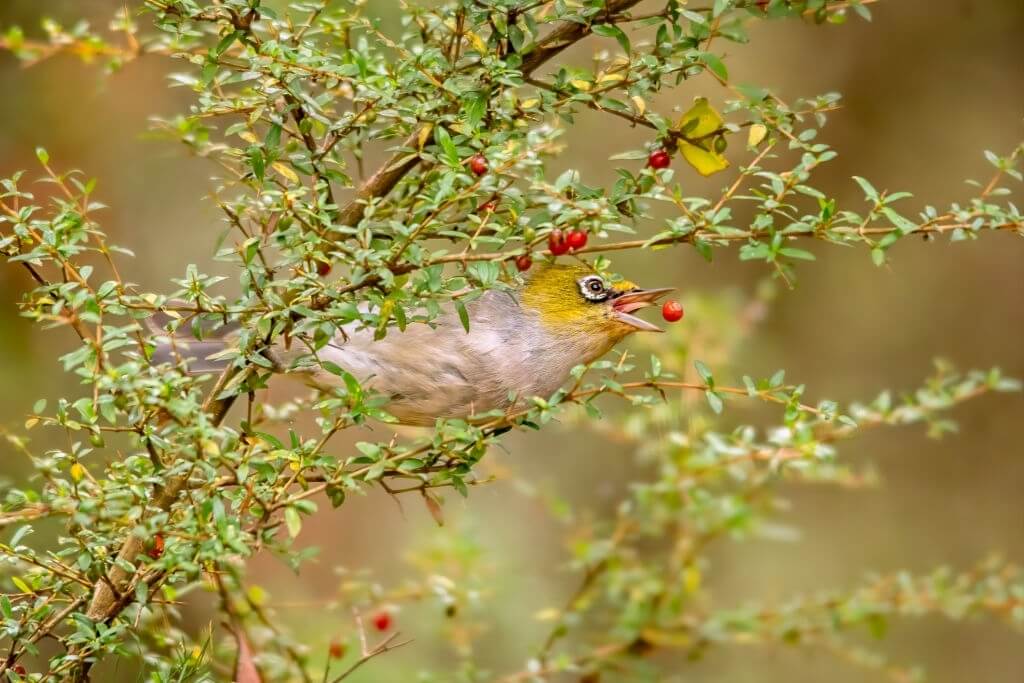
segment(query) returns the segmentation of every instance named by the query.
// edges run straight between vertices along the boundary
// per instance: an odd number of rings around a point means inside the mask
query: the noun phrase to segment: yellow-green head
[[[610,281],[585,263],[573,264],[546,264],[539,267],[528,280],[520,294],[523,307],[536,312],[544,326],[557,334],[586,335],[607,341],[609,347],[630,333],[638,331],[662,331],[658,327],[633,315],[634,311],[654,304],[657,299],[671,290],[670,288],[654,289],[640,289],[632,282],[625,280]]]

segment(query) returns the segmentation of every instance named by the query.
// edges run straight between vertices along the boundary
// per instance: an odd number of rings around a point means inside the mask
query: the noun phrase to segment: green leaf
[[[470,330],[470,321],[468,312],[464,303],[460,300],[456,299],[454,303],[460,321],[464,329],[468,333]]]
[[[478,128],[486,113],[487,109],[487,98],[485,94],[478,91],[468,93],[463,99],[462,104],[462,112],[468,125],[474,129]]]
[[[239,37],[240,33],[238,31],[234,31],[222,38],[214,48],[210,50],[208,55],[211,60],[215,60],[221,56],[235,41]]]
[[[596,24],[591,27],[593,32],[597,35],[605,37],[609,37],[615,39],[623,50],[628,54],[631,52],[631,46],[629,38],[621,28],[614,24]]]
[[[712,373],[708,367],[700,360],[695,360],[694,365],[703,382],[707,385],[713,387],[714,385],[714,381]]]
[[[449,166],[456,167],[460,166],[460,159],[457,149],[452,140],[450,135],[443,126],[437,126],[434,130],[435,141],[442,149],[446,160]]]
[[[301,516],[296,508],[292,507],[286,507],[284,515],[286,524],[289,535],[292,538],[297,537],[301,530],[302,524]]]
[[[713,412],[717,414],[721,413],[723,409],[723,401],[720,395],[713,391],[705,391],[705,396],[708,403]]]
[[[812,253],[802,249],[789,247],[786,247],[779,250],[780,254],[787,257],[801,260],[814,261],[815,257]]]
[[[700,58],[708,68],[714,74],[723,81],[728,81],[729,77],[727,68],[720,58],[716,55],[712,53],[702,53]]]
[[[859,176],[853,176],[853,178],[860,186],[864,192],[866,197],[872,201],[877,202],[879,198],[879,194],[872,184],[864,178]]]

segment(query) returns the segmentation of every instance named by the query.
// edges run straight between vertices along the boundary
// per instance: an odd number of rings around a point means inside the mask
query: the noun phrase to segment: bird
[[[629,280],[607,278],[583,261],[569,264],[541,263],[521,286],[509,290],[489,290],[465,305],[469,325],[465,325],[455,310],[446,310],[429,322],[408,325],[404,331],[392,330],[382,339],[375,339],[375,330],[357,322],[346,324],[314,357],[303,344],[275,345],[266,353],[277,371],[300,379],[326,393],[345,386],[343,376],[324,367],[340,368],[358,380],[364,389],[388,398],[384,410],[401,425],[432,426],[440,419],[468,419],[488,412],[512,410],[534,396],[548,398],[564,384],[575,366],[593,362],[634,332],[662,332],[661,328],[632,314],[651,305],[673,288],[642,289]],[[206,353],[191,364],[190,371],[214,371],[230,334],[200,342],[194,350]]]

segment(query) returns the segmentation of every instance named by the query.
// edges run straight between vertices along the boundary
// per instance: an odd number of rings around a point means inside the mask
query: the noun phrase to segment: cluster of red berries
[[[587,245],[588,236],[585,231],[575,229],[564,232],[560,229],[555,228],[549,235],[548,240],[548,246],[551,253],[556,256],[582,249]]]

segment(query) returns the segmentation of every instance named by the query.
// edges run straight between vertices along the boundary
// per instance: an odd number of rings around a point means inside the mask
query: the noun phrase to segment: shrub
[[[455,308],[468,326],[466,307],[488,290],[514,290],[531,265],[554,257],[545,247],[556,230],[590,236],[573,254],[607,274],[617,251],[691,247],[707,258],[733,250],[790,286],[810,242],[862,248],[881,266],[893,244],[910,237],[962,240],[1024,229],[1024,219],[1008,198],[1024,146],[1004,156],[987,153],[994,172],[969,203],[911,212],[904,192],[883,192],[861,177],[865,206],[843,207],[813,185],[816,171],[837,155],[816,136],[840,101],[835,93],[789,102],[767,89],[732,83],[722,44],[746,41],[748,25],[765,19],[838,23],[868,14],[868,0],[718,0],[699,7],[673,1],[641,13],[637,0],[455,2],[406,6],[401,35],[384,33],[361,2],[226,0],[148,0],[142,13],[120,12],[106,33],[46,23],[42,41],[9,28],[1,45],[30,63],[64,51],[115,69],[132,60],[164,55],[188,67],[174,79],[195,92],[190,111],[158,125],[221,174],[213,190],[226,226],[216,258],[238,273],[235,285],[192,265],[168,291],[144,291],[119,275],[129,250],[107,242],[93,182],[37,151],[49,197],[34,197],[21,173],[4,180],[0,201],[0,251],[35,280],[20,310],[43,327],[73,330],[81,342],[60,360],[84,387],[81,395],[34,405],[24,429],[51,428],[68,434],[68,447],[38,453],[23,435],[6,436],[33,464],[32,485],[6,490],[0,522],[14,532],[0,547],[7,593],[0,600],[7,654],[0,667],[8,680],[88,680],[98,662],[129,658],[153,681],[235,680],[339,680],[404,643],[393,629],[387,605],[406,598],[357,582],[345,597],[357,610],[351,644],[314,652],[280,629],[260,590],[246,583],[246,559],[270,550],[299,569],[309,553],[293,548],[307,515],[369,486],[418,497],[443,521],[441,490],[483,484],[477,465],[510,429],[545,429],[556,417],[634,445],[645,468],[611,517],[572,531],[579,590],[549,615],[541,647],[504,681],[546,680],[562,671],[596,682],[605,671],[657,678],[660,649],[695,655],[721,641],[817,642],[900,677],[909,675],[848,640],[859,628],[880,635],[891,615],[938,612],[954,618],[982,611],[1020,623],[1024,582],[1015,567],[990,560],[964,572],[877,576],[857,590],[804,597],[775,609],[718,607],[703,588],[707,545],[722,535],[743,535],[778,511],[773,490],[779,481],[862,484],[864,474],[836,460],[837,443],[867,430],[921,422],[935,436],[953,428],[946,411],[980,395],[1020,388],[997,371],[959,373],[942,364],[922,388],[896,401],[888,391],[866,404],[809,403],[783,373],[754,379],[730,368],[731,351],[749,329],[750,308],[721,296],[700,324],[719,344],[716,358],[695,359],[685,329],[645,342],[650,357],[624,351],[575,370],[569,387],[472,420],[443,419],[422,435],[358,443],[358,453],[335,453],[331,438],[368,422],[390,422],[387,401],[318,353],[347,326],[366,326],[382,339]],[[592,187],[580,170],[550,173],[563,131],[584,108],[599,111],[612,126],[649,128],[650,144],[612,157],[622,163],[611,187]],[[337,377],[336,386],[276,405],[265,399],[280,344],[309,349],[303,362]],[[160,353],[167,343],[231,327],[220,372],[190,373],[187,353]],[[484,598],[471,565],[460,583],[431,572],[426,561],[419,594],[434,595],[448,611]],[[200,633],[183,630],[179,605],[200,585],[215,592],[222,624]],[[776,412],[774,427],[728,426],[719,415],[738,400],[765,403]],[[439,672],[437,680],[494,680],[496,674],[463,649],[460,671]],[[688,195],[680,178],[717,173],[728,179],[720,195]],[[696,98],[678,114],[659,110],[654,96],[671,90]],[[33,543],[32,531],[46,519],[58,520],[62,530],[51,543]],[[313,415],[318,429],[306,434],[286,426],[295,414]],[[598,50],[591,62],[578,55],[577,43]],[[443,551],[471,564],[471,549]],[[387,150],[376,171],[363,167]],[[624,407],[603,415],[614,398]]]

